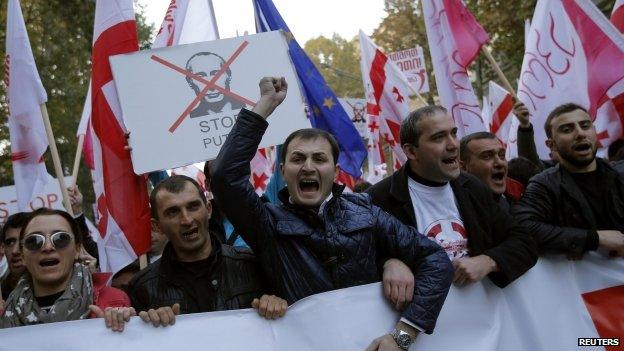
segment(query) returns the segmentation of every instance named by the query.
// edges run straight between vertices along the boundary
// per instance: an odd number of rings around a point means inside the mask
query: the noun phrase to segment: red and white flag
[[[90,81],[81,117],[76,135],[79,137],[84,134],[83,148],[82,153],[85,163],[92,172],[94,170],[93,149],[93,144],[92,129],[90,125],[91,115],[91,81]]]
[[[97,0],[96,6],[92,56],[92,108],[91,123],[93,130],[93,152],[95,169],[93,173],[98,217],[98,228],[102,238],[99,242],[100,264],[102,271],[114,273],[133,261],[140,255],[147,252],[150,246],[151,236],[147,186],[145,178],[134,174],[129,151],[125,150],[126,141],[120,106],[109,62],[109,56],[138,51],[138,41],[132,0]]]
[[[209,41],[219,39],[218,29],[211,0],[203,1],[179,0],[171,0],[160,28],[154,41],[152,48],[157,48],[197,42],[204,41]]]
[[[611,22],[618,28],[620,32],[624,33],[624,0],[616,0],[611,15]]]
[[[522,66],[518,91],[519,99],[524,102],[529,110],[535,133],[535,141],[540,158],[548,158],[548,150],[545,145],[546,135],[542,127],[548,114],[556,107],[565,103],[572,102],[585,107],[594,121],[600,144],[599,155],[604,155],[609,144],[622,135],[622,121],[624,117],[618,114],[618,100],[621,109],[624,104],[624,96],[620,94],[624,89],[624,37],[607,19],[592,2],[579,0],[569,0],[551,1],[539,0],[536,6]],[[517,155],[517,145],[510,142],[511,155]],[[512,136],[516,135],[518,122],[514,120],[511,131]]]
[[[461,137],[474,132],[486,130],[482,117],[478,99],[474,93],[467,70],[480,51],[481,47],[489,41],[489,36],[464,5],[461,0],[423,0],[422,4],[428,41],[439,95],[441,103],[449,112],[455,121],[458,131],[458,136]]]
[[[359,34],[361,53],[361,60],[360,64],[367,97],[367,111],[369,119],[369,172],[379,165],[385,163],[380,142],[380,137],[392,148],[394,159],[394,168],[398,169],[406,161],[406,157],[401,148],[400,135],[400,127],[402,122],[408,115],[410,111],[409,102],[409,95],[414,92],[407,78],[397,65],[391,60],[360,30]]]
[[[18,207],[20,211],[28,211],[28,205],[44,188],[46,184],[52,180],[46,169],[43,156],[49,145],[43,122],[40,105],[47,101],[47,95],[39,76],[32,52],[19,1],[15,0],[8,0],[7,16],[5,75],[4,81],[7,93],[9,113],[9,127],[13,172],[17,195]]]
[[[197,166],[193,165],[186,166],[175,168],[171,170],[171,175],[182,175],[187,176],[195,180],[206,193],[205,185],[206,177],[202,170],[200,170]]]
[[[265,192],[271,177],[273,175],[275,167],[275,147],[264,148],[258,149],[250,164],[251,170],[251,176],[250,181],[256,193],[260,196]]]
[[[498,139],[505,145],[507,145],[509,138],[509,132],[513,118],[513,99],[510,93],[505,89],[493,81],[489,81],[489,110],[489,114],[484,116],[488,121],[489,131],[497,136]]]

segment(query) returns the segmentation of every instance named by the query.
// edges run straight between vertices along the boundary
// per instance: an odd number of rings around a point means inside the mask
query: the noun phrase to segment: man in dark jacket
[[[601,248],[613,255],[624,257],[624,173],[619,165],[612,166],[600,158],[596,158],[597,144],[597,136],[592,120],[585,109],[575,104],[564,104],[553,110],[546,119],[545,131],[548,138],[547,143],[551,150],[558,153],[560,161],[558,165],[535,176],[530,181],[522,199],[512,210],[517,219],[528,228],[538,242],[540,251],[546,253],[563,253],[574,259],[581,258],[584,252]]]
[[[474,176],[460,172],[457,133],[457,129],[452,118],[444,108],[439,106],[427,106],[412,112],[401,126],[400,135],[408,161],[401,169],[368,190],[375,204],[407,224],[415,227],[425,235],[441,244],[453,262],[455,269],[454,281],[459,285],[478,281],[487,276],[499,287],[504,287],[531,268],[537,262],[537,247],[530,234],[496,204],[490,190]]]
[[[399,258],[415,272],[414,298],[403,311],[401,320],[392,334],[376,339],[370,347],[375,350],[395,350],[399,347],[407,349],[419,330],[428,333],[432,332],[452,279],[452,268],[448,259],[439,246],[418,234],[414,228],[404,225],[374,205],[366,194],[346,194],[333,182],[339,171],[337,163],[339,151],[336,141],[329,133],[316,129],[305,129],[294,132],[284,142],[281,169],[287,186],[280,194],[283,205],[264,203],[255,193],[249,181],[250,173],[249,163],[253,158],[268,124],[265,120],[286,96],[287,85],[284,79],[264,78],[260,82],[261,97],[252,111],[243,109],[214,163],[212,179],[212,190],[221,201],[222,209],[257,256],[273,288],[290,303],[310,295],[336,289],[375,282],[381,279],[381,262],[390,257]]]
[[[218,240],[210,233],[208,224],[211,208],[200,187],[192,178],[180,175],[176,175],[166,179],[157,185],[150,196],[153,229],[167,236],[168,240],[161,259],[151,264],[135,276],[130,283],[128,290],[133,305],[143,319],[157,325],[165,325],[172,324],[176,313],[191,313],[239,309],[252,307],[259,308],[259,313],[268,318],[274,318],[284,314],[287,307],[286,301],[275,296],[263,295],[263,276],[257,268],[257,262],[250,251],[220,244]]]

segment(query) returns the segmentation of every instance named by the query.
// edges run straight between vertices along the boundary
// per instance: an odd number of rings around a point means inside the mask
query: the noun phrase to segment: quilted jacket
[[[250,183],[250,163],[268,125],[259,115],[243,109],[221,150],[214,164],[211,187],[225,214],[255,253],[272,288],[290,303],[310,295],[336,289],[375,282],[381,279],[381,263],[388,258],[398,258],[408,265],[415,274],[415,287],[413,301],[401,312],[403,316],[429,333],[433,331],[436,320],[452,281],[453,268],[444,251],[436,244],[372,204],[369,196],[365,194],[343,194],[341,188],[335,186],[332,198],[324,204],[319,212],[289,204],[286,188],[280,193],[286,205],[263,203],[254,191]]]

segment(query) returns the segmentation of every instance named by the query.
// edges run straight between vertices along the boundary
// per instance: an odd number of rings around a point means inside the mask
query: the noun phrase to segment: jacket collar
[[[159,275],[164,279],[174,284],[181,285],[184,283],[183,275],[185,275],[186,270],[181,266],[181,262],[177,260],[174,248],[170,242],[168,242],[165,247],[161,258],[158,262],[160,263],[159,270]],[[216,267],[220,260],[221,254],[221,246],[214,233],[210,233],[210,238],[212,246],[212,250],[209,259],[209,265],[212,267]]]

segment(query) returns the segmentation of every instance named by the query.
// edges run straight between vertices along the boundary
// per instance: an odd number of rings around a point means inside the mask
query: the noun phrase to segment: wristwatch
[[[403,331],[398,329],[395,329],[391,334],[391,335],[400,349],[404,350],[408,350],[411,345],[414,341],[409,333]]]

